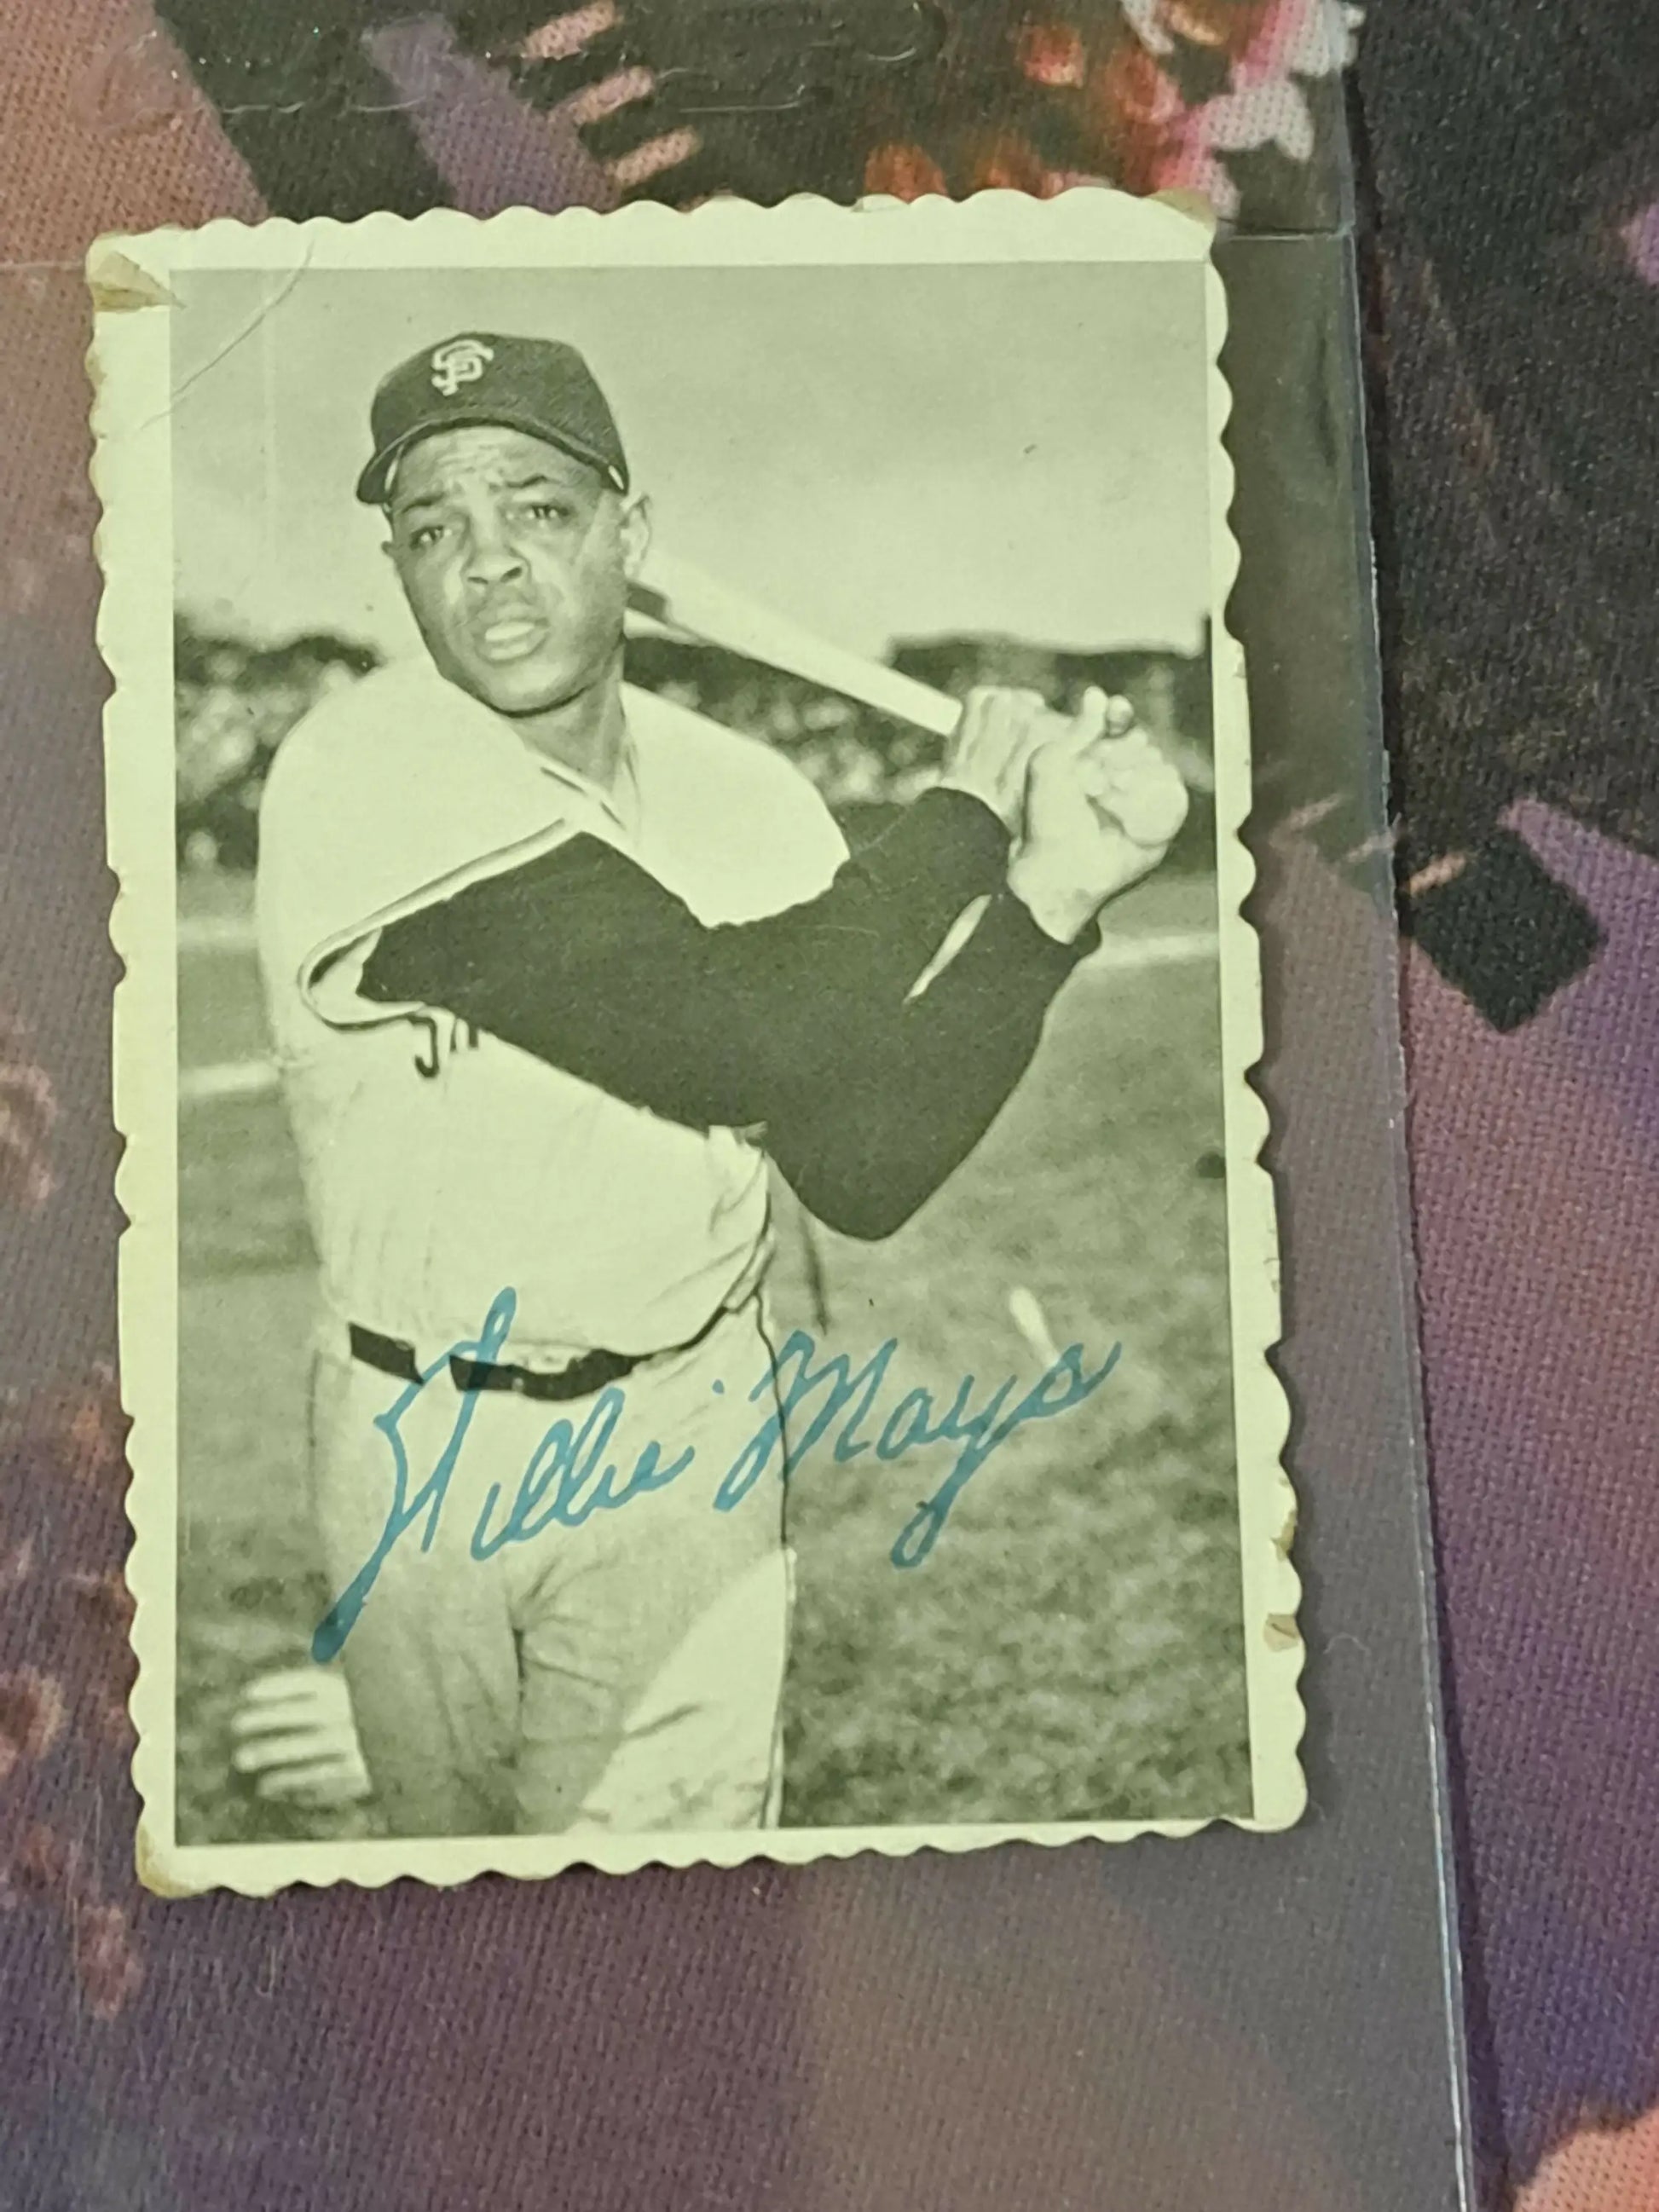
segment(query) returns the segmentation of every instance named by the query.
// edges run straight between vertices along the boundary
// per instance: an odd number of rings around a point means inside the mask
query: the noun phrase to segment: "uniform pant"
[[[492,1550],[530,1472],[544,1478],[520,1524],[531,1529],[561,1493],[545,1470],[611,1411],[595,1397],[554,1403],[504,1392],[478,1391],[429,1544],[424,1516],[392,1545],[342,1649],[365,1759],[393,1836],[744,1829],[775,1820],[779,1785],[779,1717],[791,1601],[781,1481],[775,1461],[732,1511],[714,1509],[722,1479],[776,1410],[771,1359],[756,1303],[725,1318],[698,1346],[644,1364],[612,1389],[623,1402],[614,1428],[580,1486],[566,1485],[564,1517]],[[394,1454],[377,1420],[398,1404],[407,1387],[330,1346],[319,1358],[314,1402],[313,1502],[333,1592],[344,1590],[380,1544],[394,1497]],[[443,1457],[462,1399],[446,1371],[421,1391],[397,1421],[411,1502]],[[665,1469],[690,1449],[693,1459],[672,1481],[585,1514],[606,1464],[618,1494],[653,1442]]]

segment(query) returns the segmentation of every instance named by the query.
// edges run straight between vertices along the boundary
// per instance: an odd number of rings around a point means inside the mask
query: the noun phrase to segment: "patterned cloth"
[[[0,1497],[0,1938],[9,2000],[0,2040],[0,2206],[775,2205],[920,2203],[910,2135],[875,2121],[855,2163],[848,2105],[814,2109],[790,2024],[802,1954],[841,1942],[840,1984],[870,1994],[866,2090],[894,2063],[878,2026],[902,1930],[862,1952],[811,1901],[785,1926],[780,1877],[745,1875],[772,1946],[708,1944],[697,1931],[717,1874],[634,1881],[629,1923],[522,1896],[384,1897],[319,1929],[324,1900],[202,1903],[185,1928],[143,1905],[128,1871],[121,1427],[110,1376],[112,1152],[102,1108],[110,987],[94,772],[57,773],[60,729],[89,730],[96,706],[81,647],[93,616],[78,258],[98,231],[213,216],[694,198],[705,191],[1054,190],[1078,176],[1206,192],[1255,230],[1316,225],[1336,213],[1337,25],[1305,0],[1087,0],[822,11],[865,35],[781,59],[741,8],[711,9],[690,40],[684,6],[602,0],[561,13],[491,0],[409,16],[366,0],[298,9],[208,0],[25,0],[9,26],[0,288],[0,647],[7,970],[0,992],[0,1192],[9,1263]],[[1659,802],[1655,532],[1659,512],[1659,14],[1612,0],[1380,0],[1361,50],[1359,119],[1385,647],[1410,947],[1405,982],[1421,1297],[1467,1942],[1465,1976],[1479,2152],[1488,2203],[1538,2212],[1648,2212],[1658,2201],[1659,2056],[1659,1523],[1650,1480],[1659,1423]],[[1054,2094],[941,2044],[968,2107]],[[587,2099],[649,2044],[659,2057],[632,2118]],[[240,1990],[236,2071],[204,2054],[228,1973]],[[1206,2201],[1200,2124],[1190,2166],[1172,2148],[1165,2203]],[[1006,2203],[1036,2201],[988,2142],[979,2177]],[[775,112],[733,117],[709,93],[737,78]],[[452,2128],[456,2039],[481,2122]],[[488,2003],[456,2009],[474,1956],[489,1959]],[[1150,1970],[1126,1943],[1123,1987]]]

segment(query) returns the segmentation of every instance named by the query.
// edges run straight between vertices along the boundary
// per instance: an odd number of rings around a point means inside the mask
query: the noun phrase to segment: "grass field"
[[[1131,947],[1212,927],[1213,886],[1171,877],[1130,896],[1114,926],[1125,957],[1083,969],[1061,994],[1036,1063],[989,1139],[954,1182],[899,1236],[872,1248],[816,1232],[830,1322],[819,1346],[865,1358],[890,1336],[899,1340],[884,1407],[919,1384],[948,1404],[964,1373],[980,1378],[975,1404],[1006,1376],[1033,1383],[1044,1364],[1016,1323],[1010,1293],[1029,1291],[1060,1346],[1079,1341],[1091,1366],[1122,1341],[1115,1374],[1085,1406],[1016,1435],[967,1486],[926,1565],[900,1572],[888,1559],[894,1538],[948,1465],[939,1450],[884,1465],[812,1456],[791,1487],[800,1595],[787,1698],[786,1821],[796,1825],[1203,1816],[1249,1809],[1226,1316],[1215,966],[1189,953],[1136,967]],[[180,1836],[192,1841],[343,1832],[373,1814],[284,1814],[254,1801],[229,1771],[228,1718],[244,1682],[264,1668],[301,1661],[325,1601],[303,1506],[304,1407],[312,1261],[292,1152],[277,1096],[252,1088],[185,1104],[181,1132]],[[184,911],[209,916],[180,957],[180,1048],[187,1069],[248,1062],[263,1043],[253,965],[236,920],[246,894],[221,882],[185,885]],[[813,1328],[802,1223],[785,1196],[773,1289],[779,1325]]]

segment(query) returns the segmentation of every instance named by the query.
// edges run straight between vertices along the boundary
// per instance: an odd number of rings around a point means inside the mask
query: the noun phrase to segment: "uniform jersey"
[[[624,687],[627,747],[616,787],[608,793],[531,750],[507,722],[420,663],[396,663],[320,703],[289,736],[272,769],[261,815],[257,927],[270,1018],[301,1158],[325,1305],[334,1317],[411,1343],[422,1363],[473,1336],[503,1288],[517,1295],[509,1358],[556,1367],[590,1348],[642,1355],[686,1341],[757,1280],[764,1259],[769,1191],[763,1153],[741,1132],[692,1129],[645,1111],[425,1006],[370,1006],[354,985],[383,921],[581,830],[618,848],[709,923],[755,920],[819,894],[845,857],[845,844],[817,793],[779,754],[651,694]]]

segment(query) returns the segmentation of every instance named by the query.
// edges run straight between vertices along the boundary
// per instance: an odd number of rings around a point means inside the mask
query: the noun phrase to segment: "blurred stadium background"
[[[775,1316],[860,1359],[896,1336],[894,1396],[916,1384],[951,1397],[962,1376],[1034,1382],[1058,1344],[1125,1352],[1113,1380],[1081,1410],[1016,1437],[969,1484],[926,1568],[903,1574],[889,1564],[891,1540],[948,1464],[927,1454],[875,1469],[809,1462],[791,1492],[800,1606],[787,1701],[789,1825],[1170,1817],[1249,1809],[1227,1316],[1207,659],[1153,651],[1066,655],[999,638],[901,642],[890,656],[907,672],[954,694],[988,679],[1030,684],[1065,706],[1091,681],[1126,695],[1186,775],[1195,804],[1170,865],[1113,908],[1107,943],[1061,995],[1034,1067],[985,1145],[915,1222],[882,1246],[857,1246],[813,1226],[781,1189]],[[326,1599],[311,1546],[305,1494],[305,1397],[313,1263],[283,1107],[269,1065],[250,922],[259,790],[285,733],[318,696],[376,665],[370,648],[325,634],[264,644],[180,618],[176,638],[181,1140],[179,1837],[202,1842],[363,1831],[373,1806],[310,1812],[265,1803],[231,1768],[231,1716],[252,1679],[301,1662]],[[927,781],[938,742],[797,681],[712,649],[654,635],[630,641],[628,675],[784,750],[819,787],[856,844]]]
[[[284,736],[307,708],[333,686],[351,682],[380,663],[373,647],[322,633],[263,646],[181,616],[174,629],[179,858],[189,867],[252,871],[257,854],[257,811],[265,774]],[[782,750],[819,789],[855,841],[915,794],[940,760],[940,741],[808,683],[708,645],[654,634],[629,638],[629,680],[674,698]],[[977,683],[1026,684],[1068,708],[1091,683],[1130,698],[1144,724],[1180,766],[1196,801],[1174,858],[1176,866],[1208,869],[1213,857],[1208,646],[1191,659],[1158,649],[1068,654],[1003,638],[961,637],[898,643],[888,656],[893,666],[937,690],[959,696]]]

